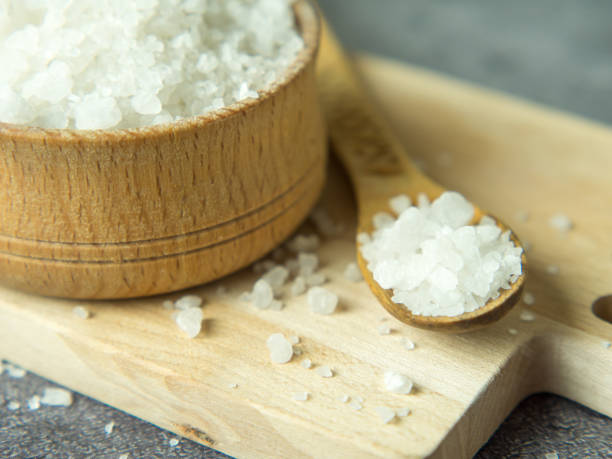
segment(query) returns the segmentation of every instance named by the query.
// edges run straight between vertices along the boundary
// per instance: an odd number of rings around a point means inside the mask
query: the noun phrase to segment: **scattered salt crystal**
[[[380,325],[378,328],[378,333],[381,335],[390,335],[392,330],[390,326],[386,325]]]
[[[111,421],[105,425],[104,428],[106,435],[110,435],[113,432],[114,426],[115,425],[113,421]]]
[[[405,349],[410,350],[414,350],[415,348],[416,347],[414,342],[407,338],[402,338],[402,345]]]
[[[319,264],[319,260],[317,254],[303,253],[303,252],[298,254],[299,274],[303,276],[309,276],[313,274],[316,270]]]
[[[347,403],[349,401],[350,397],[347,395],[345,394],[339,397],[338,396],[338,400],[343,403]]]
[[[307,286],[311,287],[323,285],[327,280],[327,278],[325,274],[321,273],[313,273],[315,274],[308,275],[306,278],[306,282]]]
[[[162,307],[167,310],[172,310],[174,307],[174,303],[170,300],[164,300],[162,304]]]
[[[299,356],[302,355],[303,352],[302,351],[300,348],[294,348],[293,352],[295,356]]]
[[[384,373],[384,383],[386,390],[394,393],[403,394],[409,394],[412,390],[413,386],[413,382],[406,376],[402,374],[392,371],[388,371]]]
[[[324,366],[317,367],[315,370],[321,377],[328,378],[333,377],[334,373],[330,368],[329,366],[322,365]]]
[[[129,459],[129,453],[125,453],[125,454],[120,455],[118,459]]]
[[[40,402],[42,405],[55,406],[70,406],[72,403],[72,393],[67,390],[61,388],[51,387],[46,387],[43,392]]]
[[[392,421],[395,417],[395,411],[388,407],[378,406],[380,407],[375,407],[375,410],[379,416],[382,422],[386,424]]]
[[[240,294],[239,299],[242,302],[251,302],[252,298],[251,292],[245,291],[244,291]]]
[[[602,341],[602,346],[607,349],[611,348],[612,344],[611,342],[607,341]]]
[[[529,212],[524,210],[523,210],[516,213],[516,218],[519,222],[523,222],[524,223],[528,221],[530,216]]]
[[[281,333],[277,333],[271,335],[266,342],[270,354],[270,358],[273,363],[280,364],[284,364],[290,361],[293,355],[293,349],[291,344]]]
[[[402,408],[398,410],[397,411],[397,416],[400,417],[405,417],[412,413],[410,408]]]
[[[312,367],[312,363],[310,359],[305,359],[301,362],[301,366],[306,369],[310,369]]]
[[[199,308],[202,304],[202,298],[196,295],[185,295],[177,300],[174,305],[176,309],[181,310],[185,310],[193,308]]]
[[[395,220],[391,214],[384,212],[378,212],[373,217],[373,224],[375,229],[382,229],[392,225]]]
[[[320,233],[327,237],[333,237],[337,235],[343,231],[342,225],[338,224],[332,220],[327,211],[323,207],[319,207],[314,210],[310,216],[311,219],[314,223]]]
[[[560,273],[560,267],[556,265],[548,265],[546,268],[546,272],[551,275],[556,275]]]
[[[365,244],[371,242],[371,238],[369,234],[367,233],[362,232],[358,234],[356,239],[359,244]]]
[[[394,197],[389,200],[389,205],[392,210],[397,216],[412,206],[411,199],[406,195],[399,195]]]
[[[272,303],[274,299],[274,294],[272,286],[264,279],[260,279],[255,282],[251,295],[251,299],[255,307],[261,309],[267,309]]]
[[[521,312],[519,317],[521,321],[526,322],[530,322],[534,321],[536,317],[534,313],[530,311],[526,310],[521,311]]]
[[[287,245],[290,250],[295,253],[308,252],[313,252],[317,250],[320,243],[319,238],[315,233],[310,235],[298,235],[293,238]]]
[[[262,274],[272,269],[276,266],[276,263],[272,260],[265,260],[254,263],[252,268],[254,273],[258,274]]]
[[[273,300],[270,304],[268,308],[270,310],[277,311],[281,311],[284,307],[284,303],[278,300]]]
[[[546,453],[544,457],[546,458],[544,459],[558,459],[559,457],[557,453],[556,452],[552,452],[550,453]]]
[[[290,273],[295,274],[299,273],[300,266],[298,261],[297,258],[291,258],[286,260],[284,266],[288,269]]]
[[[17,401],[10,401],[7,406],[8,410],[14,411],[19,409],[21,406],[19,402]]]
[[[72,311],[75,316],[81,319],[88,319],[91,315],[89,311],[85,307],[81,306],[75,306]]]
[[[203,313],[201,309],[197,307],[186,309],[178,311],[174,319],[179,328],[187,334],[191,338],[195,338],[200,332],[203,319]]]
[[[34,395],[27,401],[28,407],[30,411],[38,410],[40,407],[40,398],[38,395]]]
[[[513,328],[509,328],[508,331],[508,333],[512,335],[516,335],[518,334],[518,330]]]
[[[9,376],[13,378],[19,379],[23,378],[26,374],[26,370],[17,366],[11,364],[7,364],[6,363],[5,368]]]
[[[390,226],[374,231],[371,242],[360,245],[360,251],[376,281],[383,289],[393,289],[393,301],[406,306],[413,314],[427,316],[454,316],[473,311],[485,305],[489,299],[498,297],[500,289],[510,288],[510,283],[515,281],[522,272],[521,254],[522,248],[513,246],[509,232],[502,233],[495,220],[484,216],[478,225],[470,225],[474,215],[474,208],[460,193],[446,192],[430,204],[425,195],[420,195],[418,207],[411,207],[402,212]]]
[[[328,315],[334,312],[338,303],[338,297],[337,295],[322,287],[313,287],[308,290],[307,297],[308,304],[309,304],[312,311],[319,314]]]
[[[291,286],[290,291],[291,295],[294,296],[298,296],[302,294],[306,291],[306,281],[304,277],[302,276],[297,276],[294,280]]]
[[[417,196],[417,207],[420,209],[425,209],[429,208],[430,204],[430,201],[428,196],[424,193],[419,193]]]
[[[265,274],[261,279],[265,280],[275,291],[284,285],[289,275],[289,270],[283,266],[276,266]]]
[[[357,411],[361,410],[363,408],[362,404],[354,400],[349,403],[349,407]]]
[[[288,338],[288,340],[292,345],[296,345],[300,343],[300,339],[298,336],[294,335],[290,335]]]
[[[231,383],[227,386],[232,389],[236,389],[238,386],[239,385],[235,383]]]
[[[534,304],[535,302],[535,297],[533,294],[529,292],[525,292],[523,295],[522,300],[524,304],[530,306]]]
[[[359,282],[363,280],[363,277],[361,271],[358,266],[356,262],[350,262],[346,267],[343,274],[346,279],[353,282]]]
[[[293,394],[292,398],[297,401],[307,401],[309,397],[309,393],[307,392],[298,392]]]
[[[178,446],[179,442],[180,442],[178,438],[173,438],[168,441],[170,447],[174,447]]]
[[[554,215],[549,219],[549,226],[554,229],[562,233],[567,233],[573,228],[573,224],[570,218],[566,214],[558,213]]]

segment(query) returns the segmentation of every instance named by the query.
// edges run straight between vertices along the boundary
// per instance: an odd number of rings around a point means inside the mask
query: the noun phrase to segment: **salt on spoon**
[[[509,269],[507,284],[502,282],[503,287],[492,293],[491,298],[481,307],[455,315],[428,316],[415,314],[402,304],[393,300],[393,291],[381,287],[367,266],[368,262],[362,254],[362,249],[372,242],[372,237],[377,226],[379,232],[389,231],[389,218],[380,212],[387,212],[390,207],[395,211],[411,212],[407,208],[408,200],[395,197],[404,195],[417,202],[419,212],[432,214],[441,220],[447,219],[448,226],[464,225],[465,212],[436,215],[435,199],[443,194],[445,190],[422,173],[410,161],[397,140],[369,104],[363,88],[355,75],[340,45],[324,23],[321,51],[319,58],[319,87],[322,97],[324,111],[331,114],[343,113],[342,117],[328,115],[331,143],[345,167],[353,183],[359,208],[358,239],[358,262],[365,280],[386,310],[402,322],[418,327],[431,330],[458,332],[470,331],[497,321],[513,307],[520,297],[525,279],[526,258],[524,253],[520,253],[513,269]],[[521,244],[513,233],[498,220],[488,216],[476,206],[471,205],[470,223],[483,221],[489,228],[479,232],[495,232],[496,227],[518,251],[522,251]],[[444,263],[453,263],[453,260],[444,260],[435,274],[435,282],[442,285],[438,293],[455,282]],[[490,270],[500,261],[493,256],[486,268]],[[449,305],[453,303],[452,295],[441,295]],[[408,238],[392,242],[398,244],[411,244]],[[347,111],[344,105],[349,98],[352,102],[351,110]],[[470,256],[463,256],[459,262],[464,263]],[[326,76],[331,74],[335,75],[332,83]],[[342,93],[338,93],[338,87],[344,88]],[[347,126],[359,126],[348,130]],[[469,250],[471,246],[462,246]],[[371,190],[384,191],[375,193]],[[355,148],[356,144],[363,148]]]

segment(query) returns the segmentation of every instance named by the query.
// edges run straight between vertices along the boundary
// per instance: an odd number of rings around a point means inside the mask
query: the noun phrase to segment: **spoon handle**
[[[417,193],[422,191],[434,197],[440,194],[442,189],[419,171],[409,158],[403,146],[376,109],[337,39],[325,21],[323,20],[321,45],[317,72],[319,91],[333,149],[342,162],[350,176],[358,202],[360,211],[360,228],[367,231],[370,227],[371,217],[377,212],[384,210],[390,197],[404,193],[415,199]]]

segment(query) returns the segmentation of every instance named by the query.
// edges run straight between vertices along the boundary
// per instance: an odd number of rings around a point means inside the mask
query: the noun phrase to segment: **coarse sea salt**
[[[333,370],[328,366],[324,365],[316,368],[315,370],[318,375],[324,378],[330,378],[334,376]]]
[[[498,297],[501,289],[508,289],[522,273],[522,248],[516,247],[510,238],[510,231],[503,233],[492,218],[483,217],[478,225],[470,225],[475,209],[461,194],[454,192],[445,192],[431,204],[424,193],[418,196],[418,207],[408,207],[390,224],[375,230],[369,242],[362,243],[360,247],[361,253],[376,281],[383,289],[393,289],[392,301],[407,307],[413,314],[427,316],[454,316],[473,311],[485,305],[488,300]]]
[[[72,393],[69,391],[61,388],[53,387],[47,387],[43,390],[43,394],[39,401],[42,405],[53,406],[70,406],[73,400]]]
[[[198,307],[194,307],[187,309],[178,311],[175,317],[175,322],[182,331],[186,333],[188,337],[194,339],[201,331],[203,318],[203,311]]]
[[[7,405],[7,409],[11,411],[15,411],[19,409],[20,409],[21,405],[18,401],[10,401]]]
[[[413,383],[407,376],[397,372],[391,371],[386,371],[384,374],[384,386],[387,391],[399,394],[408,394],[412,391],[413,387]]]
[[[21,379],[22,378],[27,374],[26,370],[17,366],[10,364],[5,364],[4,367],[11,378]]]
[[[34,411],[39,409],[41,404],[40,402],[41,398],[37,395],[33,395],[27,402],[28,408],[29,410]]]
[[[306,369],[310,369],[312,366],[312,361],[309,359],[305,359],[301,362],[301,366]]]
[[[307,401],[309,397],[310,394],[307,392],[297,392],[292,395],[292,398],[297,401]]]
[[[332,314],[336,309],[338,302],[338,296],[330,291],[322,287],[315,286],[309,289],[307,295],[307,301],[312,311],[317,314],[328,315]]]
[[[387,424],[389,423],[395,418],[396,414],[394,410],[388,407],[382,406],[378,406],[380,407],[375,407],[375,410],[383,423]]]
[[[566,215],[562,213],[558,213],[549,218],[549,224],[550,227],[556,230],[561,233],[566,233],[570,231],[573,227],[573,223],[570,218]]]
[[[104,129],[141,127],[199,115],[248,99],[256,99],[283,76],[304,46],[297,30],[290,0],[253,0],[249,1],[203,0],[111,1],[81,0],[74,2],[64,0],[24,1],[0,0],[0,107],[0,121],[49,128]]]
[[[178,446],[178,445],[180,441],[178,438],[173,438],[168,441],[170,447],[174,447]]]
[[[174,307],[179,310],[185,310],[193,308],[199,308],[202,304],[202,298],[196,295],[185,295],[177,300],[174,304]]]
[[[343,273],[345,279],[354,282],[359,282],[363,280],[363,276],[356,262],[350,262],[346,267]]]
[[[104,428],[105,433],[107,436],[111,434],[113,432],[115,423],[112,421],[111,421],[105,425]]]
[[[521,321],[526,322],[531,322],[535,320],[536,319],[536,315],[532,312],[527,310],[523,310],[522,312],[521,310],[519,317]]]
[[[530,292],[525,292],[523,295],[522,300],[524,304],[530,306],[534,304],[535,302],[535,296]]]
[[[280,364],[284,364],[289,362],[294,354],[292,344],[280,333],[277,333],[270,335],[266,342],[269,351],[270,359],[273,363]]]
[[[407,338],[402,338],[401,341],[402,346],[407,350],[414,350],[416,346],[414,342]]]
[[[79,318],[84,320],[90,318],[91,314],[89,310],[88,310],[83,306],[75,306],[72,311],[75,316]]]
[[[412,413],[411,412],[410,408],[402,408],[396,411],[398,412],[396,413],[398,417],[405,417]]]

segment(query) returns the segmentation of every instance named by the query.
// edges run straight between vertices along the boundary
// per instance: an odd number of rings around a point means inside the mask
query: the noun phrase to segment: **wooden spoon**
[[[398,140],[373,107],[364,88],[355,73],[341,46],[327,25],[323,24],[323,34],[318,65],[318,83],[333,149],[344,165],[351,179],[358,204],[358,232],[370,233],[374,230],[372,219],[376,213],[389,210],[389,198],[405,193],[415,202],[419,193],[425,193],[431,201],[441,195],[445,190],[417,169]],[[391,300],[393,290],[385,290],[374,280],[365,260],[357,249],[359,266],[367,283],[388,312],[404,323],[424,329],[452,332],[462,332],[474,330],[498,320],[514,306],[520,297],[526,276],[526,259],[524,251],[522,257],[522,274],[508,290],[502,290],[500,296],[476,311],[452,317],[443,316],[431,317],[412,314],[406,307]],[[474,224],[487,214],[475,206]],[[509,228],[493,216],[499,228],[506,232]],[[517,246],[521,246],[517,237],[511,232],[511,238]]]

